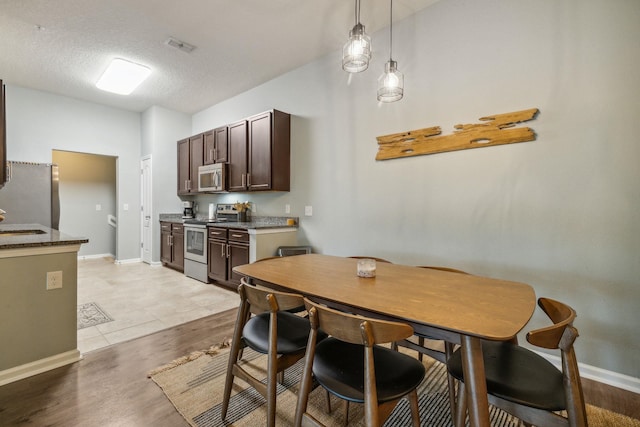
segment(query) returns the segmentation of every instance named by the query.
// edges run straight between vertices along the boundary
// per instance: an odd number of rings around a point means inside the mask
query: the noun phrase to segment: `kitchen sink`
[[[21,236],[32,235],[45,234],[46,232],[42,230],[38,229],[28,229],[26,230],[0,230],[0,237],[3,236],[8,236],[6,237],[15,236]]]

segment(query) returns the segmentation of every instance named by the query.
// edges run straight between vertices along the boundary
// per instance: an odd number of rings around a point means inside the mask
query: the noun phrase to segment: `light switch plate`
[[[311,216],[313,215],[313,211],[312,206],[305,206],[305,216]]]

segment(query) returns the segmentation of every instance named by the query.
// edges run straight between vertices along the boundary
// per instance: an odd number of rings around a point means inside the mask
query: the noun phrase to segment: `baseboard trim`
[[[142,261],[142,259],[140,258],[136,258],[134,259],[120,260],[116,260],[115,263],[118,264],[122,264],[137,263],[141,263]]]
[[[4,370],[0,372],[0,386],[4,385],[63,366],[74,363],[82,359],[82,356],[79,350],[75,349],[67,352],[62,353],[32,362]]]
[[[640,379],[589,365],[581,363],[579,365],[580,376],[598,382],[635,393],[640,394]],[[558,356],[537,352],[540,355],[552,363],[559,369],[561,369],[561,358]]]
[[[110,257],[111,258],[115,258],[115,255],[108,253],[104,253],[106,254],[99,254],[83,255],[79,255],[78,258],[79,260],[96,259],[106,258]]]

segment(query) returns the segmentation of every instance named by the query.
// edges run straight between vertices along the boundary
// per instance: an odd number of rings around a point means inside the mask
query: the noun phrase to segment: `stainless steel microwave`
[[[222,192],[226,190],[226,164],[222,163],[214,163],[216,164],[203,165],[198,168],[198,192]]]

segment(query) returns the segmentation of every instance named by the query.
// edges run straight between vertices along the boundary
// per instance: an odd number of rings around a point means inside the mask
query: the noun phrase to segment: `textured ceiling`
[[[354,22],[354,2],[349,0],[0,0],[0,77],[7,83],[54,93],[134,111],[143,111],[154,105],[188,113],[193,113],[229,98],[334,51],[340,51]],[[153,73],[132,95],[124,96],[107,93],[97,89],[95,83],[110,61],[117,56],[149,66]],[[362,0],[361,20],[369,34],[388,26],[389,2],[384,0]],[[394,21],[400,20],[438,0],[395,0],[394,5]],[[197,47],[192,53],[186,53],[168,46],[164,43],[170,36]]]

